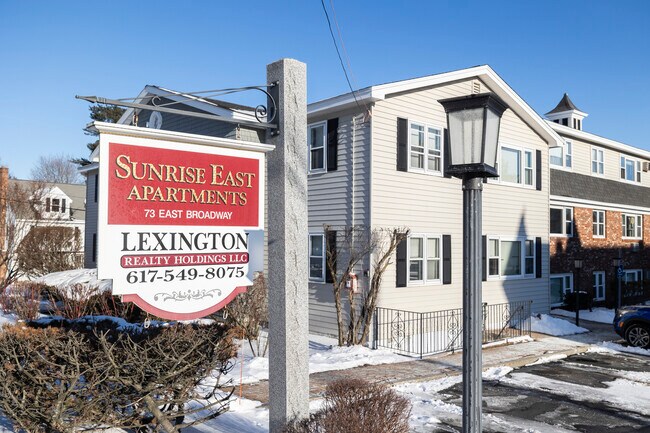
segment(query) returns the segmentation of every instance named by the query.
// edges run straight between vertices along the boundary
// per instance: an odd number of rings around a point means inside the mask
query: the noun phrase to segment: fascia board
[[[567,136],[575,138],[594,144],[643,158],[650,160],[650,152],[636,147],[619,142],[606,138],[597,135],[558,124],[547,120],[546,123],[552,127],[556,132],[562,136]]]

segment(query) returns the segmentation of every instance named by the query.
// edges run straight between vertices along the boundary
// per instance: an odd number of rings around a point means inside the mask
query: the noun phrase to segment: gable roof
[[[580,111],[570,99],[567,93],[564,93],[563,97],[554,109],[545,114],[559,113],[569,111]]]
[[[353,93],[348,93],[308,104],[308,115],[324,114],[331,112],[353,107],[358,103],[372,103],[383,99],[392,94],[403,92],[415,91],[422,88],[449,83],[460,80],[464,80],[475,77],[480,79],[509,106],[511,110],[521,118],[539,135],[551,146],[560,146],[564,141],[488,64],[469,68],[443,73],[367,87]]]
[[[48,190],[47,194],[56,193],[57,190],[61,191],[72,203],[71,208],[75,220],[85,221],[86,187],[85,183],[78,184],[56,183],[44,183],[32,180],[10,179],[8,183],[17,185],[28,191],[43,188]]]

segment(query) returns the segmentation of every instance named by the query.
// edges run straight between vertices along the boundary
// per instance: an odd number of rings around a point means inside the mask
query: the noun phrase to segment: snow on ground
[[[0,313],[0,327],[1,327],[6,324],[15,324],[18,319],[17,319],[16,315],[9,313],[10,314],[5,314],[1,312]]]
[[[613,323],[615,311],[612,309],[608,309],[600,307],[598,308],[593,308],[593,311],[585,310],[580,310],[579,314],[580,318],[589,321],[609,324]],[[569,311],[561,309],[554,309],[549,312],[553,315],[568,317],[575,317],[575,311]]]
[[[553,317],[546,314],[541,314],[540,316],[531,316],[531,331],[556,336],[570,335],[589,332],[589,330],[577,326],[566,320]]]
[[[635,354],[639,355],[650,356],[650,349],[644,349],[639,347],[635,347],[627,346],[613,342],[608,342],[606,341],[601,343],[596,347],[589,350],[593,351],[618,352],[622,352]]]
[[[412,359],[391,352],[383,349],[374,350],[361,346],[339,347],[336,340],[329,337],[310,335],[309,346],[309,373],[346,369],[366,365],[375,365],[411,361]],[[232,380],[237,386],[240,382],[246,384],[268,379],[268,357],[253,357],[248,342],[243,343],[243,369],[241,347],[234,367],[225,378],[225,380]]]
[[[51,286],[55,286],[62,290],[66,290],[71,298],[78,293],[72,288],[76,285],[81,285],[87,291],[96,288],[98,292],[108,291],[112,289],[112,284],[111,280],[101,280],[97,279],[97,269],[78,269],[66,271],[51,273],[37,279],[36,282]]]

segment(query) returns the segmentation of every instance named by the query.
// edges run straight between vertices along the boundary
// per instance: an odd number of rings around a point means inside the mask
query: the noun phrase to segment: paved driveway
[[[484,432],[561,432],[618,433],[650,432],[650,357],[628,354],[601,353],[587,352],[558,361],[519,368],[496,380],[484,380]],[[427,401],[423,393],[416,393],[409,396],[414,403],[413,413],[417,419],[419,413],[433,415],[415,427],[417,432],[459,432],[461,420],[459,410],[462,405],[462,389],[459,383],[437,392],[431,401]],[[436,408],[422,407],[426,404]]]

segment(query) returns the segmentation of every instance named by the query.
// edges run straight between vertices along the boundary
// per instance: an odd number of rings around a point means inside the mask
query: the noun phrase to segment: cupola
[[[588,114],[578,109],[569,97],[567,93],[565,93],[561,100],[554,109],[547,113],[546,112],[546,117],[550,120],[556,123],[579,130],[582,130],[582,123],[584,118],[588,116]]]

